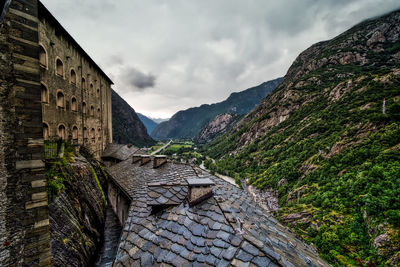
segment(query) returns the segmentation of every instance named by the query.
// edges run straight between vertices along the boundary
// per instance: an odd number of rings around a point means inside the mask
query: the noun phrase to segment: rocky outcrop
[[[155,143],[153,139],[148,135],[147,130],[145,126],[138,116],[133,108],[122,98],[112,89],[112,115],[113,137],[113,142],[121,144],[132,144],[141,147],[145,146],[149,146]]]
[[[56,175],[63,176],[61,190],[58,195],[53,195],[50,201],[50,226],[51,248],[53,259],[53,266],[88,266],[93,264],[97,252],[101,246],[105,218],[106,202],[104,194],[106,177],[97,161],[87,159],[79,155],[71,158],[67,164],[51,163],[58,165]],[[48,175],[54,174],[54,165]]]
[[[192,108],[178,112],[168,121],[160,123],[152,133],[152,137],[160,139],[175,138],[194,138],[199,135],[200,132],[212,119],[221,114],[228,113],[232,114],[245,115],[257,105],[281,83],[282,77],[274,80],[262,83],[258,86],[237,93],[233,93],[224,101],[212,105],[205,104],[199,107]]]
[[[215,117],[211,122],[202,129],[196,140],[199,143],[208,143],[210,142],[220,135],[224,133],[228,130],[237,122],[240,117],[239,115],[233,114],[225,113]]]

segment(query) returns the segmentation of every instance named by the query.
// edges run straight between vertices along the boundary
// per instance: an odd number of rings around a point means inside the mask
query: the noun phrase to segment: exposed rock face
[[[70,177],[64,180],[65,190],[62,190],[59,196],[55,197],[50,203],[50,225],[51,247],[54,266],[87,266],[93,263],[97,252],[101,245],[102,235],[105,219],[105,200],[101,186],[105,186],[105,182],[106,178],[100,168],[96,161],[89,161],[80,155],[79,157],[74,157],[75,163],[69,163],[64,172]],[[96,179],[100,182],[99,184]]]
[[[260,85],[237,93],[233,93],[224,101],[212,105],[205,104],[199,107],[191,108],[177,113],[168,121],[160,123],[152,133],[152,137],[160,139],[173,138],[194,138],[199,135],[200,131],[214,118],[218,115],[225,113],[245,115],[255,107],[255,106],[278,86],[283,79],[279,78],[274,80],[263,83]]]
[[[277,195],[277,193],[272,189],[267,189],[262,191],[257,189],[250,185],[249,184],[248,189],[248,190],[250,194],[253,198],[256,203],[257,203],[266,210],[272,213],[278,211],[279,209],[279,201]]]
[[[215,117],[209,124],[202,129],[199,135],[195,140],[199,143],[208,143],[214,139],[218,136],[224,133],[228,130],[236,123],[239,118],[239,116],[234,114],[225,113]]]
[[[319,96],[319,92],[308,93],[307,98],[302,97],[301,91],[313,86],[317,86],[322,83],[320,79],[317,75],[308,77],[309,74],[317,69],[326,68],[333,65],[344,65],[355,64],[360,66],[377,65],[376,58],[369,59],[367,55],[368,51],[373,50],[377,52],[382,52],[382,46],[385,41],[393,44],[399,41],[400,25],[397,24],[400,17],[399,11],[395,14],[383,18],[387,21],[383,21],[370,20],[356,26],[346,32],[331,40],[315,44],[300,54],[289,69],[281,84],[276,90],[241,121],[235,128],[238,130],[253,119],[262,117],[265,114],[270,114],[267,118],[254,123],[249,130],[242,135],[240,141],[240,145],[245,145],[264,135],[269,129],[286,120],[290,115],[301,107],[312,102]],[[331,101],[337,101],[358,84],[363,81],[353,81],[347,78],[354,76],[351,71],[346,73],[337,73],[335,77],[331,77],[344,81],[339,83],[333,88],[326,88],[326,93]],[[387,63],[395,65],[400,60],[395,56],[398,54],[393,54],[388,58]],[[342,52],[349,48],[354,51]]]
[[[148,146],[154,144],[154,140],[148,135],[147,130],[143,123],[139,118],[134,109],[112,89],[112,112],[113,138],[114,142],[121,144],[128,144],[130,143],[140,147],[143,146]]]

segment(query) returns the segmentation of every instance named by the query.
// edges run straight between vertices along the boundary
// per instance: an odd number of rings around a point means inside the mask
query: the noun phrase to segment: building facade
[[[98,158],[107,144],[112,142],[111,92],[112,81],[108,77],[69,34],[44,6],[39,1],[39,52],[41,95],[43,122],[43,136],[45,140],[54,140],[59,139],[68,140],[75,144],[84,145]]]
[[[0,2],[0,266],[50,266],[52,261],[47,193],[46,189],[44,140],[68,139],[74,143],[84,145],[97,156],[107,143],[112,142],[111,93],[110,86],[112,82],[96,64],[38,0],[8,0]]]

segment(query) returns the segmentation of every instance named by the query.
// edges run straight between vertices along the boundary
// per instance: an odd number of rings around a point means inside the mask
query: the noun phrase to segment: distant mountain
[[[162,122],[167,121],[170,119],[168,118],[155,118],[149,117],[150,119],[158,124]]]
[[[155,142],[147,133],[146,127],[139,118],[134,109],[122,98],[112,89],[112,113],[113,135],[113,141],[120,144],[132,144],[138,146],[148,146],[154,144]]]
[[[148,117],[140,113],[137,113],[138,116],[141,121],[142,121],[146,128],[148,134],[151,134],[154,129],[155,129],[158,124],[159,123],[157,123]]]
[[[263,99],[279,85],[282,80],[283,79],[279,78],[274,80],[266,82],[241,92],[232,93],[226,100],[215,104],[205,104],[199,107],[190,108],[186,110],[177,112],[170,120],[160,123],[152,133],[152,137],[159,139],[174,138],[195,138],[208,123],[218,115],[225,113],[244,115],[253,109]]]
[[[334,266],[400,266],[400,77],[400,9],[382,17],[366,20],[333,39],[315,44],[300,54],[290,67],[280,86],[239,122],[226,134],[219,137],[208,148],[206,154],[216,160],[216,165],[210,164],[209,168],[223,174],[240,175],[242,179],[258,189],[274,190],[278,196],[280,208],[276,215],[278,219],[292,227],[296,233],[317,246],[320,254]]]

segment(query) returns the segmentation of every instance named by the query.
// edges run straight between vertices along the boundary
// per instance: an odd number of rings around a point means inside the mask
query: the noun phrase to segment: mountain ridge
[[[158,123],[157,123],[150,118],[138,112],[137,113],[137,114],[140,120],[142,121],[146,128],[147,129],[147,133],[150,135],[153,130],[157,127]]]
[[[232,93],[226,100],[213,104],[204,104],[200,106],[187,109],[176,113],[166,122],[161,122],[152,133],[152,137],[160,139],[173,138],[195,138],[200,133],[201,129],[209,123],[216,116],[223,113],[246,114],[268,94],[278,86],[282,78],[278,78],[239,92]]]

